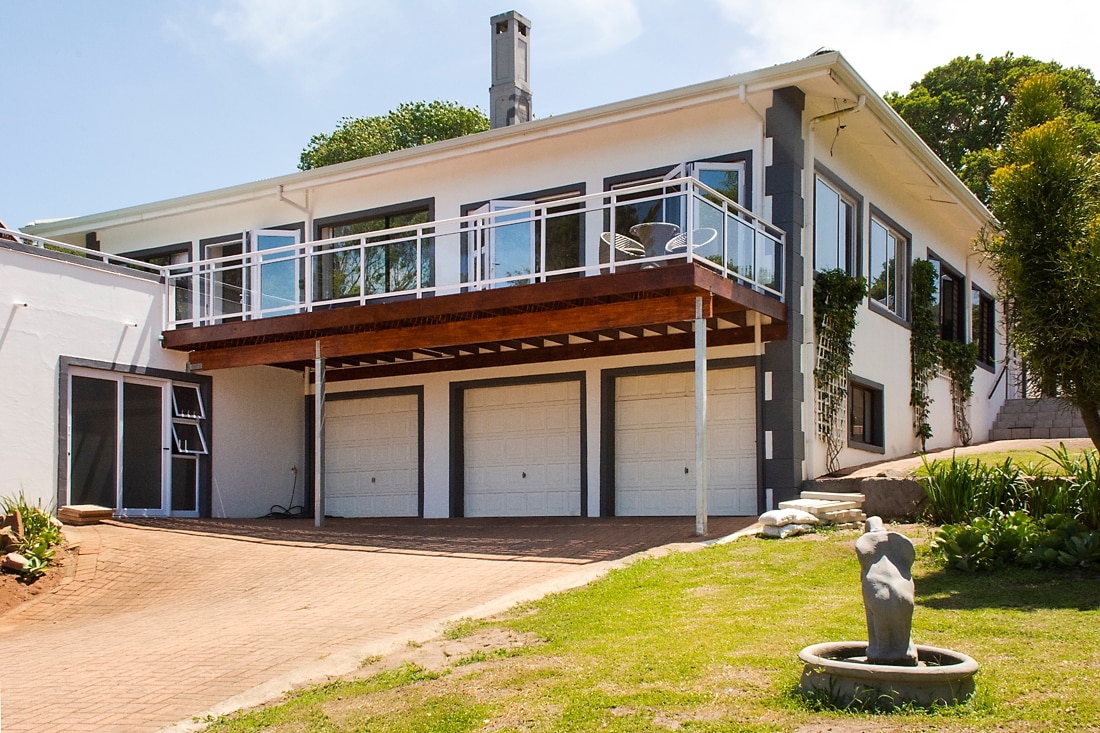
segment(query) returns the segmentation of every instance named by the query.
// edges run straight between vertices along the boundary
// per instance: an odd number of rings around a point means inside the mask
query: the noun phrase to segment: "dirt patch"
[[[415,665],[429,671],[438,672],[454,667],[472,670],[481,663],[507,654],[522,647],[535,645],[539,643],[535,637],[499,627],[486,627],[459,639],[438,639],[421,644],[413,644],[368,663],[353,675],[360,677],[407,664]]]
[[[8,572],[0,572],[0,617],[31,600],[47,593],[58,587],[66,576],[66,568],[74,559],[70,550],[66,545],[55,549],[57,561],[51,565],[45,574],[30,582],[25,582],[20,575]]]

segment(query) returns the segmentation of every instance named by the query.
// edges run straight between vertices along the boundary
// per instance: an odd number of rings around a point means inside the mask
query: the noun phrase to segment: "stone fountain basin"
[[[798,686],[803,694],[824,697],[841,708],[852,704],[889,710],[907,704],[922,707],[959,704],[968,699],[975,690],[973,677],[978,668],[977,662],[966,654],[942,648],[917,645],[918,666],[871,664],[866,661],[867,642],[848,642],[822,643],[806,647],[798,653],[805,666]]]

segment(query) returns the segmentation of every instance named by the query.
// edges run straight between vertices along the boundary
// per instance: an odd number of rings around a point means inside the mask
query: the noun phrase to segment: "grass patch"
[[[969,454],[958,458],[972,461],[985,465],[994,466],[1003,465],[1007,459],[1013,464],[1022,468],[1033,467],[1053,475],[1065,475],[1066,471],[1058,464],[1049,459],[1049,449],[1041,450],[1017,450],[995,451]],[[1095,453],[1095,449],[1089,448],[1067,449],[1068,456],[1077,459],[1082,459],[1086,454]],[[922,477],[928,475],[927,465],[916,468],[916,475]]]
[[[1056,575],[1016,568],[986,575],[965,575],[942,570],[922,542],[926,528],[911,530],[917,540],[915,642],[965,651],[979,661],[978,694],[968,705],[948,710],[904,710],[886,715],[840,711],[807,702],[793,692],[801,670],[797,650],[814,642],[866,638],[853,531],[776,542],[749,540],[637,562],[585,588],[548,597],[482,627],[502,627],[540,641],[521,651],[475,653],[458,663],[479,662],[477,675],[433,674],[411,666],[363,680],[310,689],[279,705],[214,725],[215,731],[630,731],[734,731],[821,730],[852,731],[1097,730],[1100,706],[1095,690],[1100,683],[1100,570],[1084,569]]]

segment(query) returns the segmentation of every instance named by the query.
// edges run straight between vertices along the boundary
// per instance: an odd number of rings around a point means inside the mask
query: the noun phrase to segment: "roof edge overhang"
[[[750,94],[792,85],[828,74],[841,55],[833,52],[684,87],[443,141],[309,170],[160,201],[76,217],[34,221],[21,229],[25,233],[47,237],[57,237],[130,224],[236,204],[337,183],[345,180],[383,174],[415,164],[421,165],[508,147],[538,139],[547,139],[586,129],[666,113],[683,107],[731,98],[743,99]]]
[[[834,80],[852,93],[853,99],[864,95],[866,109],[873,113],[884,129],[898,144],[903,146],[930,178],[949,193],[980,227],[996,222],[991,212],[891,106],[866,81],[839,52],[831,52],[822,56],[831,57],[830,68]]]

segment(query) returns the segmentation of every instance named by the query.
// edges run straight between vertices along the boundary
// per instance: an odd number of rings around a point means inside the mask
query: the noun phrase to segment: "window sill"
[[[988,363],[978,360],[976,362],[976,366],[985,370],[991,373],[996,373],[996,363]]]
[[[868,297],[867,302],[870,311],[883,317],[908,330],[911,330],[911,324],[906,320],[884,306],[880,304],[875,300]]]
[[[879,446],[872,444],[855,441],[849,439],[848,444],[848,448],[859,450],[881,454],[885,454],[885,450],[884,446]]]

